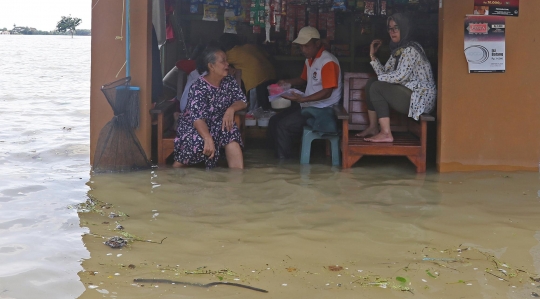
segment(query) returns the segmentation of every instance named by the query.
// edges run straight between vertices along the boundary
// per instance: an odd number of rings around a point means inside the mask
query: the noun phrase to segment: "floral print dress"
[[[234,122],[232,131],[222,131],[222,124],[224,115],[227,109],[235,102],[239,100],[246,102],[246,98],[236,81],[232,76],[227,76],[222,79],[219,87],[212,85],[202,75],[191,86],[189,92],[187,105],[184,111],[178,120],[177,135],[175,139],[174,160],[185,165],[197,164],[204,161],[207,169],[210,169],[216,166],[221,154],[220,150],[233,141],[237,142],[243,146],[239,129]],[[204,140],[194,126],[194,122],[200,119],[205,120],[211,135],[213,139],[216,150],[213,158],[209,159],[203,152],[204,146]]]
[[[378,59],[370,62],[377,75],[379,81],[403,85],[412,90],[411,100],[409,108],[409,112],[408,116],[418,120],[421,114],[431,112],[435,106],[437,93],[433,75],[430,63],[413,47],[410,46],[402,50],[397,68],[395,68],[396,58],[391,56],[384,67]],[[422,50],[421,45],[416,45]]]

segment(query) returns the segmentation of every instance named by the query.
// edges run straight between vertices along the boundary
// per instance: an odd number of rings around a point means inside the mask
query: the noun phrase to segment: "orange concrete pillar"
[[[100,131],[113,116],[112,110],[100,89],[103,85],[125,77],[125,33],[126,20],[123,0],[110,0],[106,1],[92,0],[92,8],[91,77],[90,108],[90,159],[92,164]],[[132,79],[131,85],[141,87],[140,98],[140,126],[136,131],[137,136],[148,158],[150,157],[151,143],[151,121],[149,113],[151,101],[151,0],[137,0],[131,2],[131,75]]]

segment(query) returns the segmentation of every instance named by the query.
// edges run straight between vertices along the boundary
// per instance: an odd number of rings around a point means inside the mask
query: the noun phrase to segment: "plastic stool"
[[[340,166],[339,147],[339,135],[336,133],[331,133],[319,132],[313,131],[310,126],[304,126],[303,131],[302,144],[300,164],[309,164],[310,159],[311,145],[312,141],[316,139],[325,139],[331,142],[332,166]]]

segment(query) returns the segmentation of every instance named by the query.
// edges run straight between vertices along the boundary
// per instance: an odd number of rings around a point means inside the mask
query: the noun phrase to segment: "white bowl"
[[[255,126],[257,124],[257,120],[255,119],[245,119],[245,126]]]
[[[267,127],[269,122],[269,118],[259,118],[257,121],[258,125],[261,127]]]
[[[280,97],[271,102],[271,107],[274,109],[283,109],[288,107],[291,106],[291,102],[290,100]]]

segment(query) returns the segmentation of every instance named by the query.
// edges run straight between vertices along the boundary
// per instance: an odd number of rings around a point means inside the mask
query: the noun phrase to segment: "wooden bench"
[[[150,112],[156,118],[157,124],[156,136],[157,148],[157,165],[165,165],[167,158],[174,152],[174,140],[176,137],[174,114],[177,109],[178,101],[167,100],[157,104]],[[245,111],[238,111],[235,115],[235,122],[240,130],[241,132],[243,141],[245,141]],[[177,98],[180,99],[188,76],[182,71],[178,69],[177,88]],[[241,84],[241,70],[236,70],[235,77],[239,85]]]
[[[366,82],[375,74],[359,73],[344,73],[344,89],[343,106],[336,107],[336,114],[338,119],[342,121],[342,140],[341,144],[342,156],[342,168],[351,168],[363,155],[396,156],[406,156],[416,167],[417,172],[422,173],[426,171],[427,122],[436,120],[433,116],[426,114],[421,115],[419,122],[413,119],[392,110],[390,116],[392,133],[394,137],[394,142],[390,143],[375,143],[363,141],[363,138],[356,137],[355,134],[367,128],[369,124],[365,91]]]

